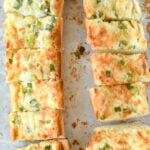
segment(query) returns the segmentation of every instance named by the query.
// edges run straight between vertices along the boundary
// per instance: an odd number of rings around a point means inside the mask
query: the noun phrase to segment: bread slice
[[[129,124],[112,125],[99,127],[95,129],[95,132],[91,139],[86,148],[86,150],[102,150],[106,149],[117,150],[123,150],[121,149],[128,150],[133,150],[137,149],[142,150],[149,150],[150,146],[150,126],[138,123],[127,123]]]
[[[106,22],[99,19],[89,20],[86,19],[85,22],[85,27],[87,35],[87,42],[91,45],[92,49],[97,51],[100,52],[114,52],[131,53],[135,53],[139,52],[142,53],[146,51],[147,49],[147,41],[145,37],[144,32],[143,25],[133,20],[129,21],[114,21]]]
[[[37,17],[41,17],[51,15],[55,16],[62,17],[63,8],[64,2],[64,0],[56,0],[50,1],[44,0],[40,1],[42,0],[29,0],[25,1],[25,0],[24,1],[12,0],[5,0],[4,5],[5,14],[6,13],[15,12],[21,14],[25,16],[29,16],[31,15]]]
[[[63,87],[63,83],[62,81],[58,81],[40,80],[42,81],[28,82],[14,82],[9,85],[10,86],[11,104],[12,108],[12,112],[19,112],[36,111],[40,111],[52,108],[55,109],[64,109],[64,100]]]
[[[12,141],[21,140],[40,140],[56,138],[64,138],[64,128],[63,117],[61,112],[62,111],[50,109],[52,110],[48,110],[37,112],[20,112],[10,113],[9,117],[10,125],[10,133],[11,139]]]
[[[148,101],[146,95],[146,88],[145,84],[139,83],[135,83],[133,84],[122,85],[110,86],[102,86],[90,89],[89,91],[91,99],[92,107],[93,105],[93,110],[97,120],[100,121],[104,121],[123,120],[135,117],[138,117],[150,114],[149,110]]]
[[[91,19],[100,18],[104,20],[135,20],[140,21],[142,17],[142,12],[140,7],[139,2],[138,0],[83,0],[84,9],[84,13],[86,18]]]
[[[38,143],[32,144],[26,147],[21,148],[17,148],[17,150],[36,150],[34,149],[41,150],[70,150],[70,146],[68,140],[66,139],[63,139],[59,140],[53,140],[45,141]]]
[[[106,53],[100,54],[96,53],[98,54],[93,54],[91,58],[92,69],[94,82],[95,85],[108,85],[125,84],[137,82],[150,82],[150,74],[149,72],[147,63],[146,58],[144,54],[138,54],[130,55],[116,54]]]
[[[61,78],[61,53],[57,52],[54,52],[50,49],[23,49],[19,50],[7,50],[6,53],[6,80],[9,82],[21,80],[19,81],[28,81],[47,80],[57,80]]]
[[[52,16],[48,16],[40,18],[36,18],[32,16],[24,16],[14,13],[10,13],[6,15],[6,18],[4,24],[4,37],[7,49],[36,48],[52,48],[58,51],[60,51],[62,47],[62,28],[63,22],[62,18],[60,18]]]

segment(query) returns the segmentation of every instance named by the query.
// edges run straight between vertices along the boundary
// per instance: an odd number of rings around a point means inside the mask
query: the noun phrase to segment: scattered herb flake
[[[116,112],[121,112],[121,107],[115,107],[114,110]]]

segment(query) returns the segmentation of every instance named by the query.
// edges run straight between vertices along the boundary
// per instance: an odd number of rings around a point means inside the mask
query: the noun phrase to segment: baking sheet
[[[62,63],[63,70],[63,75],[65,90],[65,101],[67,109],[64,113],[65,127],[66,133],[66,137],[68,137],[72,146],[71,150],[81,150],[85,149],[85,145],[89,140],[95,126],[104,125],[95,121],[94,113],[93,114],[87,89],[93,86],[90,61],[89,62],[90,55],[94,52],[90,48],[90,46],[86,44],[86,38],[83,25],[83,7],[82,0],[65,0],[64,15],[64,36],[63,41],[64,41],[63,64]],[[0,150],[15,150],[15,147],[24,146],[30,143],[28,142],[16,142],[14,143],[10,142],[9,128],[8,121],[8,115],[10,111],[10,98],[8,86],[5,81],[5,49],[3,39],[3,31],[2,24],[4,20],[3,5],[3,0],[0,0],[0,61]],[[146,116],[148,117],[144,117],[136,119],[130,119],[129,121],[137,120],[141,120],[145,123],[150,124],[150,116]],[[144,19],[144,23],[145,31],[148,41],[149,39],[149,34],[147,31],[147,26],[149,22],[149,19]],[[80,47],[84,47],[85,51],[83,55],[79,58],[76,52]],[[147,13],[144,10],[144,18],[149,18]],[[145,0],[147,3],[147,7],[150,7],[150,0]],[[150,65],[150,52],[148,52],[149,63]],[[147,96],[150,97],[150,89]],[[104,124],[110,124],[109,122]],[[140,2],[144,2],[143,0]]]

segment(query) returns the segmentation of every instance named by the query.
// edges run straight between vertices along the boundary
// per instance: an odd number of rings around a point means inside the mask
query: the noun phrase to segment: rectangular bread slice
[[[64,97],[63,90],[63,83],[62,81],[58,81],[40,80],[42,81],[28,82],[14,82],[9,85],[10,86],[11,104],[12,108],[12,112],[17,112],[40,111],[52,108],[55,109],[64,109],[64,102],[63,95]]]
[[[91,19],[100,18],[104,20],[135,20],[140,21],[142,17],[142,12],[140,7],[139,2],[138,0],[83,0],[84,9],[84,13],[86,18]]]
[[[10,13],[6,15],[6,18],[4,24],[4,37],[7,49],[34,48],[52,48],[55,50],[60,51],[62,47],[62,26],[63,22],[62,18],[60,18],[52,16],[48,16],[40,18],[36,18],[32,16],[24,16],[14,13]]]
[[[57,52],[54,52],[50,49],[22,49],[20,50],[13,51],[9,50],[6,51],[6,80],[9,82],[21,80],[19,81],[27,81],[46,80],[57,80],[61,78],[61,53]]]
[[[142,24],[137,22],[133,20],[129,21],[114,21],[106,22],[99,20],[101,19],[87,20],[86,18],[85,23],[85,27],[87,35],[87,42],[91,45],[92,49],[97,51],[100,52],[119,52],[126,53],[145,52],[147,49],[147,41],[144,34],[144,30]]]
[[[129,124],[125,124],[106,126],[99,127],[95,129],[95,132],[91,139],[86,148],[86,150],[126,150],[149,150],[150,148],[150,126],[138,123],[133,123]]]
[[[39,143],[33,144],[28,145],[30,146],[19,148],[16,149],[18,150],[70,150],[70,146],[68,140],[66,139],[63,139],[59,140],[54,140],[44,141]]]
[[[61,112],[62,111],[50,109],[52,110],[48,110],[36,112],[18,112],[10,113],[9,117],[10,125],[10,133],[11,139],[12,141],[21,140],[41,140],[55,138],[64,138],[64,130],[63,117]]]
[[[100,121],[108,121],[119,120],[123,120],[135,117],[138,117],[150,114],[149,109],[148,103],[146,95],[146,88],[145,84],[139,83],[136,83],[132,84],[123,85],[109,86],[102,86],[90,89],[89,91],[91,99],[92,107],[93,105],[93,110],[97,120]]]
[[[63,8],[64,2],[64,0],[41,0],[43,1],[39,0],[5,0],[4,5],[5,14],[6,13],[15,12],[21,14],[25,16],[27,16],[31,15],[37,17],[41,17],[45,16],[50,15],[61,17],[62,17]]]
[[[104,53],[102,54],[93,54],[91,58],[92,68],[94,83],[96,85],[110,85],[123,84],[137,82],[150,82],[150,76],[147,63],[146,58],[144,54],[140,54],[128,55],[118,54]]]

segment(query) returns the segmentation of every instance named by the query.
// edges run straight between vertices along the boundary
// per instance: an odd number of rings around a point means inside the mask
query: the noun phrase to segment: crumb
[[[76,122],[73,122],[72,125],[73,128],[76,128],[77,124]]]
[[[82,56],[83,56],[85,52],[85,48],[81,45],[80,44],[77,48],[77,49],[73,54],[77,57],[75,58],[80,59],[81,57]]]
[[[77,122],[81,121],[79,120],[81,119],[77,118]]]
[[[80,145],[80,143],[76,140],[74,140],[72,144],[75,145]]]
[[[72,101],[74,97],[73,93],[69,98],[70,101]]]
[[[88,122],[84,121],[86,122],[82,121],[81,123],[83,126],[87,126],[88,124]]]

